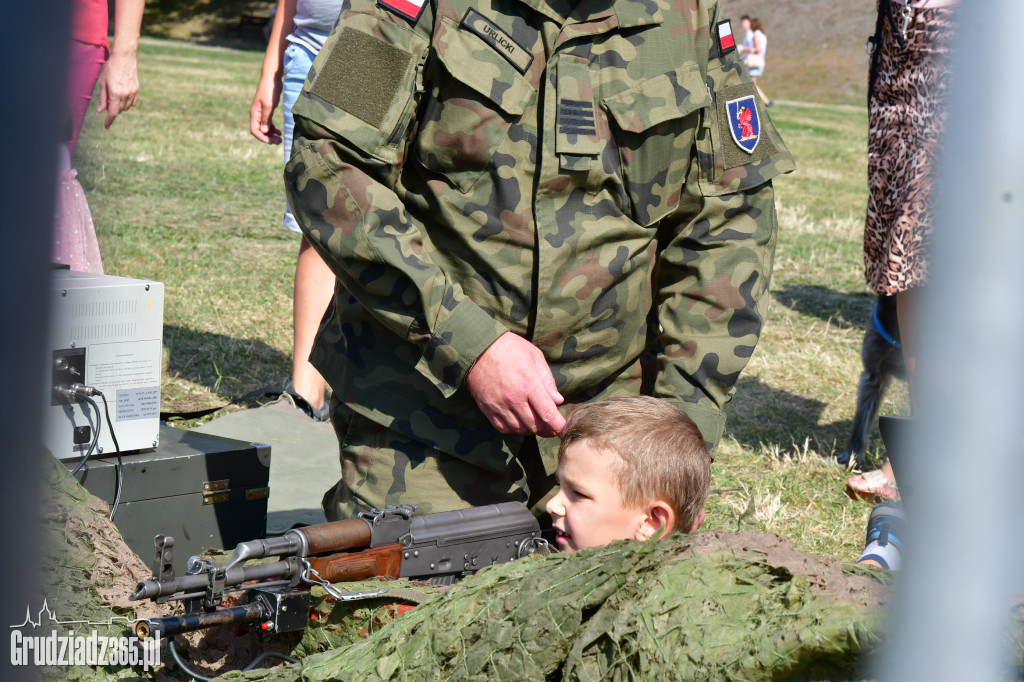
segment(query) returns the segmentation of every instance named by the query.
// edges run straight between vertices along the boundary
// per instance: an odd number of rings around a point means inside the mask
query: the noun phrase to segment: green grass
[[[121,116],[109,131],[103,131],[100,116],[90,116],[76,155],[81,181],[89,198],[108,274],[159,280],[165,283],[164,408],[185,410],[223,402],[211,393],[219,378],[221,396],[235,396],[262,385],[278,383],[290,373],[291,286],[299,237],[286,232],[279,222],[283,206],[281,147],[262,145],[248,133],[248,110],[258,76],[261,56],[255,52],[200,48],[182,44],[146,42],[141,49],[140,76],[143,87],[140,107]]]
[[[282,228],[281,148],[262,145],[248,134],[248,110],[259,73],[261,52],[145,40],[140,52],[141,106],[118,119],[110,131],[102,130],[102,116],[90,115],[75,161],[88,194],[108,274],[162,281],[165,285],[163,409],[185,410],[216,405],[260,386],[279,383],[291,370],[291,290],[299,239]],[[726,436],[717,454],[707,528],[778,533],[793,539],[801,549],[850,561],[860,552],[869,505],[851,502],[842,492],[847,474],[826,459],[847,437],[854,409],[860,343],[873,299],[863,284],[861,238],[865,200],[866,111],[859,107],[781,103],[771,112],[797,159],[799,172],[777,180],[780,232],[769,315],[762,339],[730,405]],[[904,411],[905,392],[900,385],[883,407],[884,414]]]

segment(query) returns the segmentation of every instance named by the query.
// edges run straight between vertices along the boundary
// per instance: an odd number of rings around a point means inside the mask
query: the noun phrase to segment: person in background
[[[255,95],[250,110],[250,133],[265,144],[284,144],[284,162],[290,157],[293,128],[292,107],[304,83],[311,64],[322,47],[340,13],[343,0],[279,0]],[[293,341],[292,380],[286,388],[300,408],[316,421],[326,421],[328,417],[325,395],[326,382],[309,361],[309,355],[321,320],[331,300],[335,283],[335,276],[305,238],[301,236],[293,289]],[[290,231],[302,234],[290,209],[286,205],[284,213],[284,226]],[[283,131],[275,127],[272,120],[273,112],[283,98]]]
[[[65,142],[59,146],[58,181],[54,212],[52,262],[66,265],[72,270],[103,275],[103,265],[89,205],[77,177],[77,171],[71,167],[71,154],[68,147],[72,125],[72,118],[69,111],[65,127]]]
[[[743,33],[742,40],[737,49],[738,54],[745,60],[747,55],[754,49],[754,35],[751,26],[751,19],[748,14],[741,17],[741,28]]]
[[[97,82],[100,86],[98,112],[106,112],[104,127],[108,129],[117,116],[138,104],[140,88],[137,69],[137,54],[145,0],[115,0],[114,39],[112,48],[108,37],[108,0],[74,0],[72,6],[71,42],[69,56],[68,101],[72,116],[72,130],[67,144],[70,154],[74,153],[82,125]]]
[[[955,29],[954,16],[956,0],[914,0],[908,4],[898,0],[880,0],[873,48],[869,89],[868,182],[869,193],[864,234],[864,260],[867,285],[876,293],[896,296],[898,324],[913,411],[917,353],[916,296],[927,277],[927,250],[933,230],[935,203],[935,171],[945,125],[950,71],[949,54]],[[899,493],[889,461],[880,469],[851,477],[848,482],[848,493],[860,498],[898,500]]]
[[[52,257],[54,262],[68,265],[71,269],[102,274],[103,268],[98,242],[87,200],[71,162],[94,90],[99,81],[99,98],[97,112],[106,112],[104,126],[107,130],[119,115],[138,104],[140,88],[137,69],[137,54],[145,0],[116,0],[114,42],[111,48],[108,35],[109,21],[107,0],[73,0],[66,96],[67,115],[63,143],[59,148],[58,189],[54,210]]]
[[[770,108],[773,103],[765,94],[758,82],[763,74],[766,63],[767,38],[760,20],[756,18],[751,18],[749,23],[752,34],[752,47],[746,51],[744,60],[751,78],[765,106]]]
[[[880,502],[873,508],[869,518],[865,546],[856,563],[870,565],[893,571],[900,570],[902,565],[904,527],[906,523],[905,511],[899,502]]]

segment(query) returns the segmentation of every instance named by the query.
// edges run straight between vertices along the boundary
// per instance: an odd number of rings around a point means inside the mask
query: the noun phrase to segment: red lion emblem
[[[753,127],[751,123],[752,117],[752,113],[750,109],[746,107],[740,107],[737,113],[737,122],[741,130],[741,139],[747,139],[754,136]]]

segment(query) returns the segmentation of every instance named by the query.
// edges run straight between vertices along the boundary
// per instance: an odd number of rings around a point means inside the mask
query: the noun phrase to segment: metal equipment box
[[[178,429],[162,425],[157,448],[122,456],[122,490],[114,521],[129,547],[148,565],[153,565],[155,535],[160,534],[174,536],[174,568],[179,575],[185,573],[188,558],[210,548],[231,549],[239,542],[265,537],[271,446]],[[109,503],[113,503],[116,487],[116,457],[93,457],[76,476],[89,492]],[[76,463],[69,461],[64,464],[70,468]]]
[[[115,452],[112,430],[122,453],[155,447],[159,437],[159,414],[161,398],[161,374],[164,288],[163,283],[58,269],[51,274],[49,350],[51,354],[49,371],[43,376],[46,381],[43,444],[58,459],[80,458],[88,452],[99,431],[94,454]],[[97,389],[103,394],[92,399],[62,397],[58,389],[79,384]],[[105,403],[112,423],[107,422]]]

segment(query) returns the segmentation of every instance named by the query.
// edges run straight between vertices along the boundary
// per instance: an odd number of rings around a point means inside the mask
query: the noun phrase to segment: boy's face
[[[590,547],[605,545],[616,540],[627,539],[643,539],[637,532],[648,517],[643,510],[623,507],[613,464],[618,464],[616,453],[595,448],[585,439],[573,443],[563,453],[558,466],[557,474],[560,490],[545,506],[553,519],[557,544],[562,551],[574,551]]]

